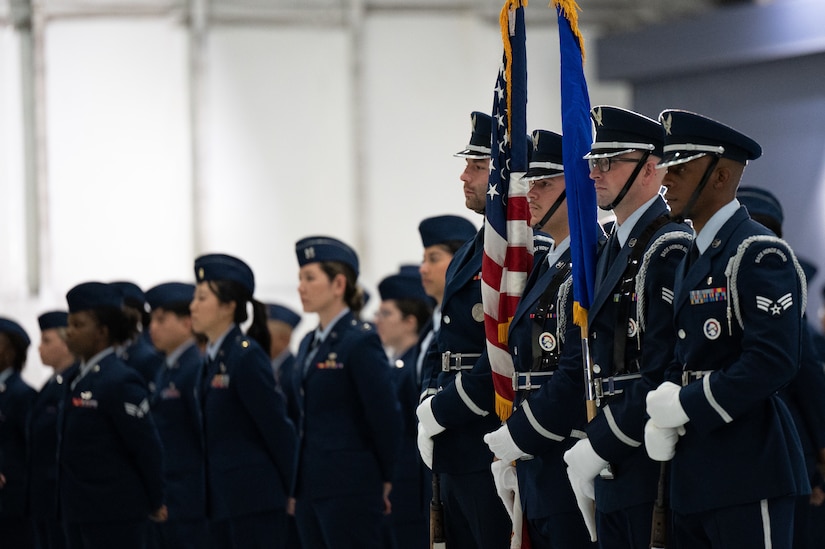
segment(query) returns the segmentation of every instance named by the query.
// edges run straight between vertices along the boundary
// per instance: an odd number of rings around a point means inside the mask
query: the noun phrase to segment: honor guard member
[[[25,382],[20,375],[26,361],[30,340],[25,330],[16,322],[10,319],[0,317],[0,539],[4,546],[26,549],[33,546],[33,533],[32,524],[26,512],[27,469],[26,456],[26,423],[37,393]]]
[[[581,331],[573,322],[572,268],[561,136],[550,131],[536,130],[532,136],[534,150],[525,178],[530,184],[528,196],[533,228],[550,235],[555,243],[549,250],[534,253],[534,265],[509,328],[508,342],[515,369],[513,384],[516,394],[513,413],[501,428],[483,437],[499,460],[494,462],[492,468],[499,494],[513,516],[518,518],[518,498],[533,549],[593,547],[589,534],[567,477],[563,454],[583,433],[586,421]],[[464,385],[473,400],[491,399],[494,391],[486,354],[487,369],[484,394],[478,393],[476,387]],[[514,529],[518,529],[519,519],[514,518]]]
[[[596,139],[587,155],[599,207],[615,213],[616,223],[597,261],[594,295],[589,312],[589,343],[598,413],[586,428],[588,438],[579,441],[565,454],[570,480],[585,513],[592,512],[592,505],[583,504],[595,495],[596,527],[601,548],[645,547],[650,541],[653,504],[656,499],[660,465],[648,458],[643,447],[645,420],[645,394],[659,384],[672,352],[676,336],[672,326],[672,298],[676,268],[688,249],[690,238],[687,225],[670,220],[667,206],[660,193],[664,171],[656,166],[662,156],[663,128],[658,122],[631,111],[609,106],[597,106],[590,111],[596,131]]]
[[[41,333],[39,352],[42,364],[53,369],[53,373],[40,390],[35,400],[29,421],[28,438],[30,471],[29,476],[29,508],[34,522],[36,546],[43,549],[61,549],[66,547],[64,528],[58,518],[57,471],[58,417],[64,403],[67,387],[66,381],[75,375],[79,367],[77,360],[66,344],[68,313],[64,311],[50,311],[39,315],[38,320]]]
[[[286,500],[294,467],[296,434],[293,423],[287,418],[284,397],[277,391],[267,352],[269,341],[264,304],[254,299],[255,279],[250,267],[238,258],[223,254],[207,254],[197,258],[193,264],[197,282],[194,299],[190,307],[193,331],[207,335],[206,361],[201,388],[201,400],[206,456],[206,482],[211,548],[264,548],[284,546],[287,531]],[[251,304],[253,319],[245,336],[239,326],[248,319],[247,304]]]
[[[420,549],[427,546],[429,538],[428,519],[429,498],[431,478],[419,458],[416,444],[417,428],[416,408],[419,402],[420,392],[416,369],[419,334],[432,315],[432,299],[424,292],[418,265],[409,267],[402,267],[399,273],[385,278],[377,285],[381,300],[376,316],[376,330],[389,356],[392,376],[398,402],[401,408],[402,432],[401,443],[391,496],[392,510],[389,519],[394,538],[394,546],[400,549]]]
[[[64,382],[69,384],[63,413],[61,437],[59,445],[59,483],[60,511],[65,523],[69,549],[108,549],[112,547],[142,549],[147,547],[149,520],[164,521],[167,514],[164,498],[162,446],[149,408],[148,393],[140,375],[121,361],[115,353],[115,344],[127,337],[130,325],[122,309],[122,295],[109,284],[89,282],[74,286],[66,296],[69,311],[67,341],[69,348],[81,361],[76,375]]]
[[[154,347],[164,354],[164,362],[155,379],[155,390],[150,399],[151,410],[163,445],[165,461],[166,501],[169,518],[165,523],[155,525],[155,543],[158,548],[180,549],[185,548],[197,549],[206,546],[205,485],[203,438],[200,407],[197,392],[202,375],[203,359],[194,339],[189,307],[194,295],[195,285],[170,281],[151,288],[145,294],[151,317],[149,332]]]
[[[441,324],[441,304],[443,300],[447,269],[455,253],[467,242],[476,236],[477,229],[470,221],[462,217],[453,215],[443,215],[423,219],[419,225],[419,232],[424,250],[419,272],[424,291],[435,303],[432,316],[423,328],[419,339],[416,368],[419,385],[420,401],[435,394],[437,390],[437,378],[440,371],[440,359],[434,337]],[[432,372],[432,366],[436,366],[436,371]]]
[[[822,493],[823,480],[817,465],[825,447],[825,401],[819,397],[825,393],[825,370],[814,346],[813,331],[805,315],[802,327],[803,331],[800,369],[792,381],[781,389],[779,393],[791,413],[799,435],[805,459],[812,495],[798,495],[794,518],[794,548],[819,547],[810,541],[812,527],[821,528],[812,514],[812,502],[816,501],[815,496],[816,492]],[[751,218],[772,231],[776,236],[783,238],[782,224],[784,219],[781,203],[771,192],[757,187],[740,186],[736,193],[737,199],[748,211]],[[806,283],[813,279],[817,268],[801,258],[797,258],[804,272]]]
[[[117,351],[119,357],[129,366],[137,370],[146,382],[150,393],[154,392],[155,379],[163,363],[163,357],[156,351],[148,337],[149,315],[146,309],[146,300],[144,292],[136,284],[126,281],[119,281],[111,283],[122,294],[124,311],[131,322],[132,327],[127,339],[118,346]]]
[[[295,515],[302,546],[311,549],[362,548],[382,548],[382,516],[391,512],[390,496],[400,442],[401,422],[399,407],[394,394],[390,369],[379,338],[373,327],[357,318],[363,305],[363,294],[356,284],[359,271],[359,260],[354,250],[339,240],[324,236],[311,236],[296,242],[299,277],[298,291],[305,313],[318,313],[319,325],[302,340],[296,360],[300,372],[293,376],[293,391],[299,398],[302,414],[296,482],[294,487]]]
[[[674,315],[678,338],[665,382],[646,396],[649,420],[644,433],[647,453],[657,461],[671,460],[669,484],[674,537],[679,547],[791,548],[795,497],[809,490],[799,439],[791,416],[777,391],[791,380],[799,369],[805,290],[801,269],[790,246],[752,219],[736,199],[736,191],[747,162],[761,156],[761,148],[754,140],[716,121],[686,111],[666,110],[659,117],[665,129],[665,154],[660,165],[668,169],[665,177],[666,197],[674,215],[691,219],[696,235],[691,252],[680,267],[674,292]]]
[[[496,414],[483,413],[476,416],[475,421],[464,424],[459,428],[449,428],[448,410],[438,412],[438,394],[422,401],[417,411],[419,419],[419,450],[425,463],[440,475],[441,497],[444,506],[445,534],[452,548],[470,548],[483,549],[504,547],[510,538],[511,524],[506,511],[496,492],[490,468],[493,456],[481,437],[501,426]],[[481,271],[484,227],[457,252],[447,270],[444,295],[441,305],[441,323],[436,336],[437,360],[431,367],[437,391],[460,382],[459,372],[471,370],[485,349],[484,316],[481,294]],[[489,176],[491,133],[491,116],[478,112],[472,112],[472,136],[466,148],[454,155],[466,159],[466,167],[461,175],[467,208],[483,215],[486,205],[486,195]]]

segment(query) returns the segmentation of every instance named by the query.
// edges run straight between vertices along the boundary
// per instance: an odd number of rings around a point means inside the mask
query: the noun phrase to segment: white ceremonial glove
[[[427,467],[432,470],[433,464],[434,443],[431,437],[425,431],[419,422],[418,428],[417,441],[418,450],[422,460]]]
[[[501,460],[492,461],[491,470],[498,495],[502,501],[512,523],[512,533],[510,549],[520,549],[521,545],[521,534],[523,517],[520,500],[517,477],[515,467],[512,463]]]
[[[515,467],[512,463],[501,460],[492,461],[491,470],[498,495],[502,501],[512,522],[513,518],[514,503],[519,499],[517,477]]]
[[[524,521],[523,511],[521,506],[520,499],[517,494],[514,504],[512,522],[512,532],[510,549],[522,549],[523,519]]]
[[[416,412],[419,422],[419,429],[423,428],[429,437],[432,437],[446,430],[435,418],[432,409],[433,396],[427,398],[417,407]]]
[[[568,477],[576,498],[577,503],[592,541],[597,541],[597,536],[595,520],[595,498],[594,479],[609,463],[600,457],[592,447],[592,443],[587,438],[579,441],[563,455],[564,459],[568,466],[567,471]]]
[[[568,466],[568,476],[572,474],[581,479],[590,482],[590,491],[586,494],[590,499],[594,499],[593,480],[609,463],[600,457],[593,448],[590,440],[586,438],[578,441],[575,445],[565,452],[563,458]]]
[[[685,430],[683,426],[673,428],[667,427],[660,427],[652,420],[648,420],[645,426],[644,433],[645,447],[648,455],[652,460],[663,462],[672,460],[675,455],[675,448],[680,436],[685,434]]]
[[[646,410],[651,419],[659,427],[673,428],[681,426],[687,423],[689,419],[680,402],[679,398],[681,387],[670,381],[666,381],[653,391],[648,392],[646,399]]]
[[[505,424],[495,431],[484,435],[483,439],[495,456],[508,463],[529,455],[519,448],[512,437],[507,424]]]

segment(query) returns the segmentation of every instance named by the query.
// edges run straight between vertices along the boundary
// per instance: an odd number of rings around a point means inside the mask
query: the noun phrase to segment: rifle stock
[[[657,491],[657,498],[654,505],[652,519],[650,549],[666,549],[667,545],[667,508],[665,498],[668,468],[667,462],[661,462],[660,467],[660,472]]]
[[[440,496],[440,479],[438,473],[432,473],[432,498],[430,504],[430,549],[446,549],[446,538],[444,530],[444,514],[443,505]]]

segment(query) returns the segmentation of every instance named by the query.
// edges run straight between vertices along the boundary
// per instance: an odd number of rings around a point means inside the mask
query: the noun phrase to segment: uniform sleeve
[[[239,398],[256,427],[271,458],[276,465],[285,489],[289,489],[292,483],[294,471],[296,442],[296,432],[292,421],[287,417],[285,399],[282,393],[276,390],[276,384],[269,359],[260,347],[247,340],[249,346],[243,352],[239,367],[232,372],[235,390]]]
[[[380,469],[385,482],[390,482],[394,477],[396,461],[401,439],[402,426],[400,409],[393,387],[389,365],[377,334],[373,332],[367,332],[354,344],[347,365],[361,404],[375,450]]]
[[[518,447],[529,454],[539,455],[549,450],[552,445],[571,437],[580,438],[584,436],[583,428],[586,421],[584,369],[581,340],[581,328],[571,322],[565,332],[565,340],[557,369],[549,381],[541,386],[523,405],[519,407],[507,421],[510,432]],[[567,305],[568,313],[572,313],[572,291]],[[568,314],[567,318],[572,318],[572,314]]]
[[[435,419],[441,425],[449,429],[459,428],[491,413],[495,414],[495,394],[489,357],[486,349],[473,366],[472,370],[460,372],[455,376],[454,382],[448,385],[433,397],[432,408]]]
[[[751,244],[742,255],[737,267],[730,267],[729,290],[732,310],[730,323],[741,323],[741,353],[734,362],[683,388],[680,393],[680,401],[689,419],[689,424],[700,433],[706,433],[735,420],[767,399],[792,379],[799,367],[803,308],[800,279],[793,254],[784,242],[778,239],[762,240]]]
[[[152,510],[159,508],[164,502],[163,457],[162,444],[149,409],[148,394],[144,381],[137,373],[130,373],[124,378],[118,379],[109,384],[106,392],[112,396],[103,401],[122,442],[133,459],[145,487]]]
[[[646,394],[661,384],[674,354],[676,339],[673,315],[673,293],[676,270],[687,252],[690,241],[688,234],[681,231],[671,231],[656,239],[644,256],[648,263],[641,266],[637,283],[642,282],[643,292],[638,298],[638,320],[643,326],[642,352],[640,366],[641,379],[628,385],[622,394],[611,397],[609,402],[587,427],[588,436],[600,457],[612,462],[620,462],[644,443],[644,427],[647,419],[646,408]]]

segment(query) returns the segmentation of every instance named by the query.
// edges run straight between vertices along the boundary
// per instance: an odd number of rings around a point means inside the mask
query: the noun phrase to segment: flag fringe
[[[512,415],[513,409],[513,402],[505,398],[500,394],[496,391],[495,398],[495,407],[497,416],[504,422]]]
[[[550,5],[560,9],[570,25],[572,31],[577,40],[581,52],[582,64],[584,64],[586,56],[585,55],[584,39],[578,27],[578,12],[582,10],[578,5],[575,0],[552,0]]]
[[[578,302],[574,302],[573,311],[573,316],[574,324],[580,326],[587,326],[588,322],[588,310],[583,308]]]
[[[498,326],[498,342],[501,344],[506,345],[508,341],[508,336],[510,324],[511,319],[506,322],[500,323]]]

